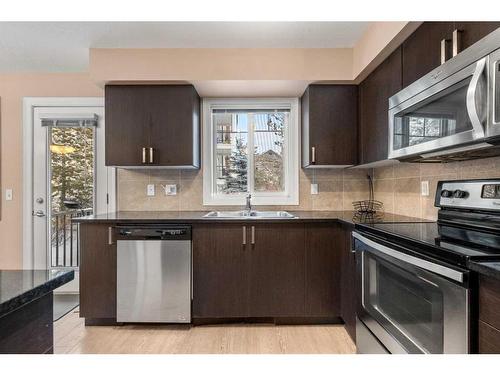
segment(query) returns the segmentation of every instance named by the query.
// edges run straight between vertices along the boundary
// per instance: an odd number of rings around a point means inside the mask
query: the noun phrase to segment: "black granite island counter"
[[[21,354],[40,354],[53,352],[53,290],[69,282],[74,279],[74,270],[0,270],[0,353]]]

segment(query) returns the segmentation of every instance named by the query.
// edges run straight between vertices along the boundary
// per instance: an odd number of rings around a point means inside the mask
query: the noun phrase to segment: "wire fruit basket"
[[[374,214],[378,213],[383,212],[383,203],[374,199],[374,192],[373,183],[372,179],[370,175],[367,176],[369,183],[369,199],[367,200],[356,201],[352,202],[354,208],[356,212],[363,214]]]

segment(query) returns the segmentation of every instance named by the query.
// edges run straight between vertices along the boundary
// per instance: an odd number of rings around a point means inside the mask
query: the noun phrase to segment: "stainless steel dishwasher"
[[[138,226],[116,227],[117,251],[117,322],[180,323],[189,323],[191,319],[191,226],[148,226]]]

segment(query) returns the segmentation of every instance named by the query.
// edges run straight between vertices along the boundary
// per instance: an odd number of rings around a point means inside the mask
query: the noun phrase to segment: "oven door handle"
[[[481,77],[485,69],[487,56],[478,61],[466,94],[466,106],[471,122],[474,132],[474,138],[485,138],[485,132],[483,124],[477,110],[476,95]]]
[[[352,236],[369,247],[372,251],[371,252],[375,254],[378,252],[398,260],[415,266],[428,271],[462,283],[464,282],[464,273],[438,264],[403,253],[380,244],[374,241],[369,239],[357,232],[353,232]]]

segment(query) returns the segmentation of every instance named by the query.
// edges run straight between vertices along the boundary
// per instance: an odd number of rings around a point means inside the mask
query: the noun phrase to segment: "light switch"
[[[5,197],[6,201],[12,201],[13,197],[13,190],[11,189],[6,189],[5,193]]]
[[[147,187],[147,196],[155,196],[155,185],[153,184],[148,184]]]
[[[319,191],[318,186],[318,184],[317,183],[313,183],[312,185],[311,183],[311,194],[313,195],[317,195]]]
[[[421,195],[424,196],[429,196],[429,181],[421,181]]]

